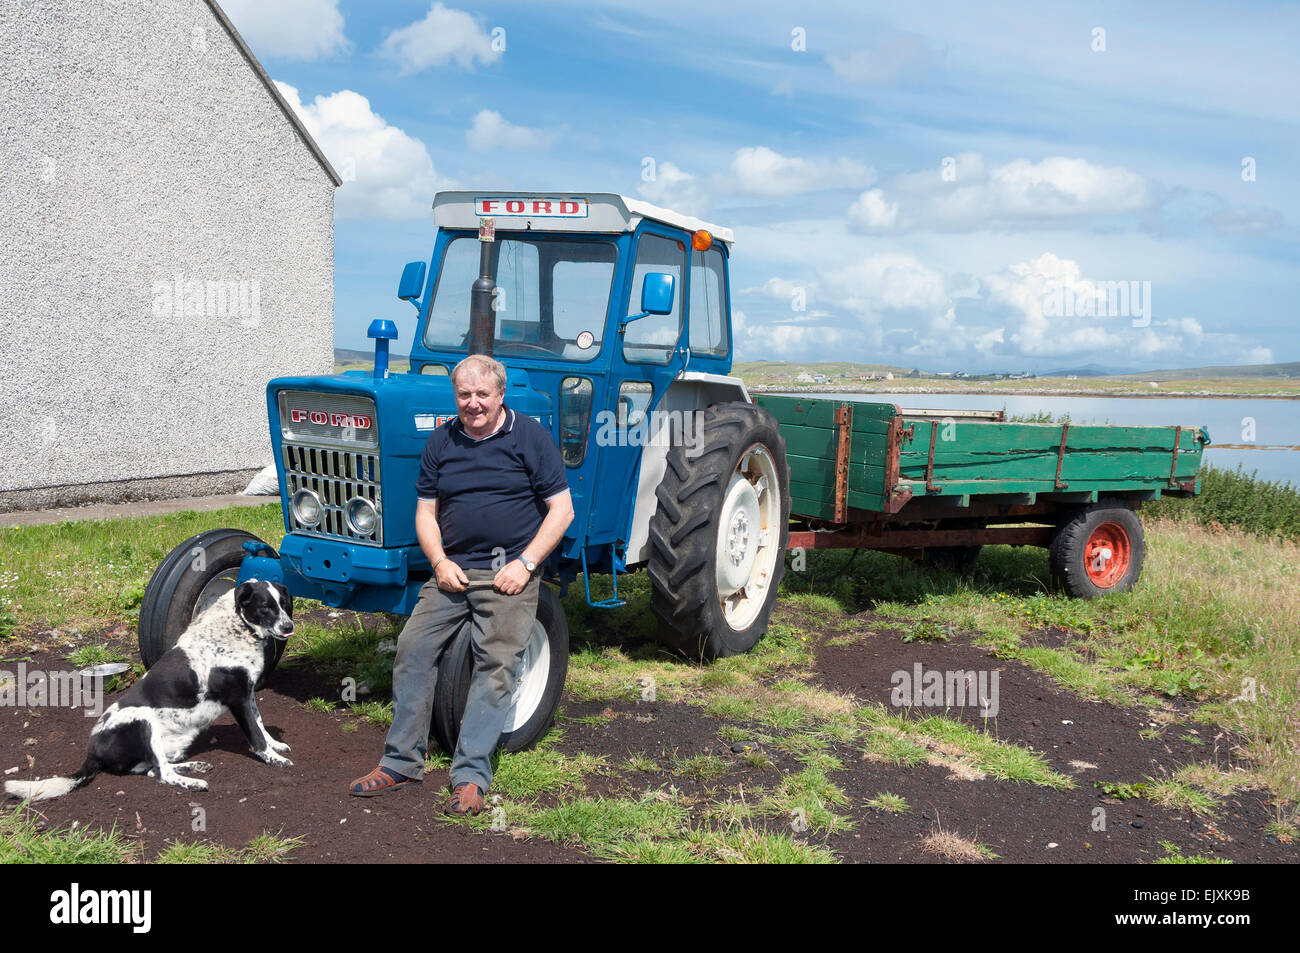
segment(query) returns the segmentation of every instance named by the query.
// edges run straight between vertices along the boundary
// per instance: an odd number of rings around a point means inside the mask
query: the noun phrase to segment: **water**
[[[1300,487],[1300,450],[1290,449],[1300,445],[1300,401],[1241,398],[1153,398],[1008,395],[884,393],[860,394],[832,393],[800,393],[786,396],[895,403],[903,408],[934,410],[952,409],[1005,410],[1008,417],[1047,413],[1055,417],[1069,413],[1071,424],[1096,424],[1207,427],[1213,442],[1204,455],[1207,463],[1222,469],[1234,469],[1240,464],[1246,472],[1256,471],[1259,479],[1288,481]],[[1215,444],[1231,444],[1235,447],[1220,447]]]

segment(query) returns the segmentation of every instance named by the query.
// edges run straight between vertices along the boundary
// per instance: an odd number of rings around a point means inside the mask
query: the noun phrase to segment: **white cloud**
[[[710,203],[696,177],[684,171],[669,160],[653,164],[653,178],[636,187],[640,197],[653,204],[689,215],[701,216],[705,214]]]
[[[349,89],[316,98],[311,104],[303,104],[296,88],[277,81],[277,86],[345,181],[336,194],[335,208],[339,217],[415,218],[429,215],[433,197],[438,190],[455,185],[451,180],[439,176],[425,145],[374,113],[367,98]]]
[[[1274,358],[1272,350],[1265,347],[1255,347],[1249,349],[1245,355],[1245,363],[1256,364],[1269,364],[1274,363]]]
[[[348,45],[344,32],[344,19],[338,8],[339,0],[277,0],[273,3],[262,0],[222,0],[221,7],[258,57],[280,56],[293,59],[312,60],[347,50]]]
[[[392,32],[381,47],[384,53],[397,59],[404,74],[415,73],[431,67],[455,63],[462,68],[471,69],[476,63],[490,64],[500,59],[501,51],[494,47],[493,39],[469,13],[447,7],[436,1],[423,19]]]
[[[850,219],[863,225],[869,230],[887,230],[893,226],[897,218],[899,209],[898,204],[885,199],[883,191],[879,189],[872,189],[861,194],[859,198],[849,209]]]
[[[893,200],[881,188],[864,192],[849,210],[850,222],[868,232],[899,232],[917,230],[963,231],[1037,223],[1054,223],[1060,220],[1140,211],[1152,205],[1152,186],[1143,176],[1128,169],[1098,165],[1081,158],[1049,157],[1035,163],[1023,158],[988,169],[980,155],[967,153],[932,171],[899,176],[891,185]]]
[[[740,191],[768,197],[783,197],[816,190],[835,188],[855,188],[870,184],[875,179],[875,172],[869,167],[845,158],[833,160],[785,157],[765,146],[741,148],[736,152],[730,167],[730,185]]]
[[[822,298],[822,306],[830,306],[832,301],[867,321],[877,321],[883,311],[920,313],[936,317],[948,314],[953,306],[946,289],[946,281],[941,273],[925,265],[913,256],[905,253],[888,253],[868,257],[855,264],[828,272],[825,276],[825,291]]]
[[[497,111],[484,109],[475,115],[471,128],[466,133],[467,144],[472,151],[489,151],[498,149],[517,150],[533,149],[545,150],[555,138],[555,134],[544,130],[511,124]]]

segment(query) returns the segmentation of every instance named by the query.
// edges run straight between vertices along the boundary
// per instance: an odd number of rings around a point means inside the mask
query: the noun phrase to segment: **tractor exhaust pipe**
[[[496,330],[494,305],[496,294],[496,286],[493,276],[495,270],[497,247],[494,240],[495,220],[491,218],[481,218],[479,231],[480,249],[479,276],[473,284],[471,291],[470,322],[468,340],[468,354],[492,355]]]

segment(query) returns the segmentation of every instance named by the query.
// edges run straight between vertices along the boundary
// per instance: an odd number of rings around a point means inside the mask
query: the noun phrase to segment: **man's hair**
[[[507,376],[506,367],[488,355],[474,354],[465,358],[455,365],[450,375],[453,388],[457,387],[457,375],[464,371],[475,377],[490,377],[495,385],[497,392],[503,392],[506,386]]]

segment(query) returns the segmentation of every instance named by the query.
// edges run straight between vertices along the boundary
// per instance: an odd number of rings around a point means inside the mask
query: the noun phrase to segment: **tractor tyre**
[[[263,542],[255,536],[238,529],[214,529],[196,535],[175,547],[156,568],[146,588],[141,605],[138,624],[138,641],[142,661],[147,669],[153,666],[200,614],[236,585],[245,553],[243,545],[247,541]],[[277,639],[268,641],[265,665],[259,685],[272,673],[281,657],[287,642]]]
[[[784,554],[789,538],[790,492],[785,442],[771,413],[746,401],[714,404],[705,411],[697,443],[692,447],[674,446],[668,451],[664,478],[656,490],[658,504],[649,524],[650,553],[647,570],[652,583],[651,607],[660,620],[660,639],[664,644],[692,658],[707,660],[748,652],[765,633],[785,567]]]
[[[542,738],[552,725],[559,706],[567,674],[569,647],[569,632],[563,607],[555,590],[541,583],[535,620],[521,660],[511,707],[498,745],[502,751],[513,752],[530,747]],[[444,753],[453,754],[456,748],[473,673],[472,622],[466,622],[449,642],[439,661],[431,723],[431,734]]]

